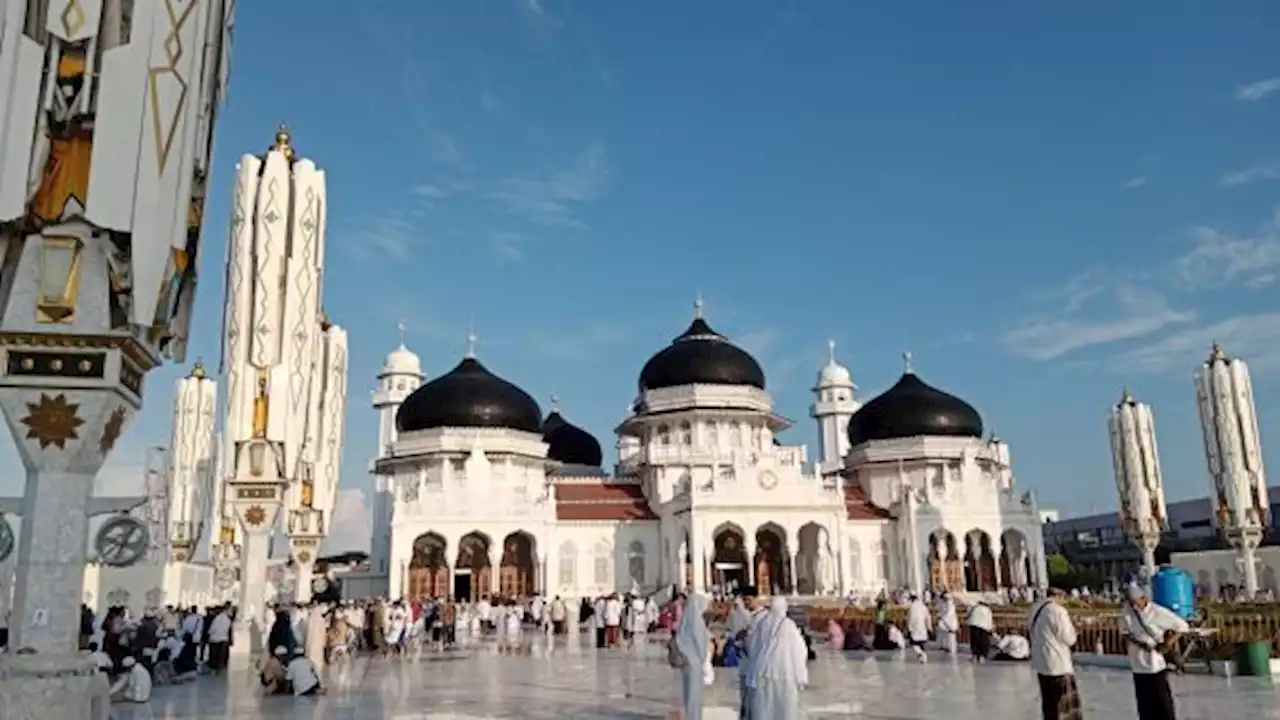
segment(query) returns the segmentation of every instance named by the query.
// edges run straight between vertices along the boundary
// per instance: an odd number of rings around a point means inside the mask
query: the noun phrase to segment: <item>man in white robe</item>
[[[305,647],[307,657],[319,668],[323,667],[325,663],[327,634],[328,624],[325,605],[320,604],[313,604],[310,608],[305,625],[306,630]]]
[[[808,683],[807,662],[808,654],[806,644],[798,627],[787,615],[787,600],[782,597],[775,597],[767,615],[760,619],[750,637],[748,652],[750,658],[751,686],[750,698],[751,706],[750,717],[762,720],[792,720],[802,717],[800,702],[801,691]]]
[[[924,648],[932,629],[932,619],[927,604],[917,596],[912,594],[907,616],[907,633],[910,643],[917,658],[922,663],[927,661],[927,655]]]
[[[957,641],[960,628],[958,618],[957,608],[949,592],[944,591],[941,595],[937,607],[938,616],[937,629],[937,635],[938,641],[942,648],[951,655],[955,655],[957,651]]]

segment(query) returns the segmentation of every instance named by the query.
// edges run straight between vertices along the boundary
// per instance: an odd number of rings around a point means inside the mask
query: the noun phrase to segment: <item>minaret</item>
[[[220,547],[214,550],[224,567],[238,556],[240,567],[240,613],[238,651],[251,651],[252,623],[260,622],[265,598],[270,536],[286,503],[290,513],[286,524],[301,591],[309,591],[309,573],[332,501],[331,483],[335,483],[342,438],[341,416],[345,393],[346,333],[324,318],[320,293],[323,279],[326,208],[325,174],[310,160],[297,157],[289,130],[282,124],[264,156],[244,155],[238,164],[233,195],[224,312],[223,362],[226,397],[222,442],[224,482],[228,485],[221,511]]]
[[[819,371],[817,384],[813,390],[817,400],[811,407],[811,416],[817,420],[819,435],[819,474],[824,476],[838,471],[843,465],[843,459],[848,450],[847,423],[860,406],[855,397],[856,387],[847,368],[837,362],[835,351],[836,344],[834,340],[828,340],[829,362]]]
[[[1209,358],[1194,374],[1200,420],[1204,441],[1217,528],[1238,553],[1247,597],[1253,598],[1258,591],[1257,550],[1270,524],[1269,494],[1263,461],[1255,404],[1248,367],[1243,360],[1228,357],[1220,346],[1215,344]]]
[[[210,515],[209,508],[220,506],[221,498],[215,480],[215,456],[214,431],[217,397],[216,382],[207,376],[202,363],[196,362],[189,374],[176,382],[170,456],[169,537],[172,562],[189,562],[193,557]]]
[[[388,455],[397,437],[396,414],[404,400],[420,385],[423,379],[419,357],[407,348],[405,341],[405,325],[400,323],[400,345],[387,355],[378,376],[378,388],[372,392],[372,405],[378,412],[379,433],[375,461]],[[394,487],[391,476],[376,474],[373,514],[373,525],[375,532],[371,545],[371,567],[375,573],[385,572],[390,558],[390,531],[394,506]]]

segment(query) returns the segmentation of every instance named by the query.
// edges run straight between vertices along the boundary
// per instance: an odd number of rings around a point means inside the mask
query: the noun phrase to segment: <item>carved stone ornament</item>
[[[126,605],[131,597],[131,593],[127,590],[123,588],[117,588],[108,593],[107,599],[109,606],[121,606]]]
[[[42,451],[52,445],[64,450],[67,441],[79,439],[78,428],[85,423],[79,416],[79,404],[68,401],[65,395],[61,394],[54,396],[42,393],[38,402],[26,403],[27,415],[20,420],[28,429],[25,438],[36,440]]]
[[[246,510],[244,516],[245,522],[249,525],[256,527],[261,525],[265,522],[266,516],[266,511],[262,506],[254,505]]]
[[[95,548],[101,563],[111,567],[130,567],[146,556],[150,543],[150,533],[146,525],[131,516],[121,515],[107,520],[98,531],[95,540]]]
[[[322,576],[316,576],[311,583],[311,589],[314,594],[321,594],[325,592],[329,589],[329,583],[326,577]]]
[[[8,520],[1,512],[0,514],[0,562],[4,562],[12,553],[16,544],[13,529]]]
[[[228,589],[235,585],[236,575],[235,568],[225,567],[217,570],[214,579],[216,587],[223,590]]]
[[[146,593],[145,598],[148,608],[158,608],[164,598],[164,591],[159,588],[153,588]]]
[[[99,451],[104,456],[109,454],[121,435],[128,415],[128,409],[121,404],[113,411],[105,424],[99,443]]]
[[[296,559],[298,563],[305,564],[309,563],[311,561],[312,557],[310,552],[305,550],[297,553]]]

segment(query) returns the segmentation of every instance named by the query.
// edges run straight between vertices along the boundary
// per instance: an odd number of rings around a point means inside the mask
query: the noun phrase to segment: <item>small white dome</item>
[[[385,358],[382,369],[382,374],[404,374],[421,375],[421,365],[419,357],[411,351],[403,343]]]
[[[819,373],[818,384],[819,387],[849,387],[854,385],[852,380],[850,371],[844,366],[832,361],[822,368]]]
[[[851,388],[855,387],[849,369],[837,362],[835,354],[835,343],[833,339],[828,341],[829,354],[828,363],[819,371],[817,388],[840,387],[846,387]]]

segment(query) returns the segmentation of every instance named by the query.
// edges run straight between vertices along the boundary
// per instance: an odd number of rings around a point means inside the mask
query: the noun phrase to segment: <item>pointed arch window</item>
[[[573,588],[576,584],[577,547],[572,541],[566,540],[559,547],[558,554],[559,574],[558,583],[563,588]]]
[[[638,539],[630,543],[628,550],[628,566],[630,579],[636,584],[643,586],[646,581],[646,549],[644,543]]]
[[[680,444],[687,446],[692,445],[693,440],[692,437],[692,426],[690,422],[686,421],[680,424]]]
[[[608,543],[601,541],[595,545],[593,561],[594,569],[593,577],[594,584],[600,586],[607,586],[611,584],[612,580],[612,550]]]
[[[856,538],[849,538],[849,554],[851,569],[850,578],[853,584],[857,585],[862,583],[862,567],[861,548],[860,544]]]
[[[877,544],[877,564],[880,575],[880,579],[888,583],[891,579],[892,573],[892,568],[890,559],[889,546],[886,541],[882,540]]]

